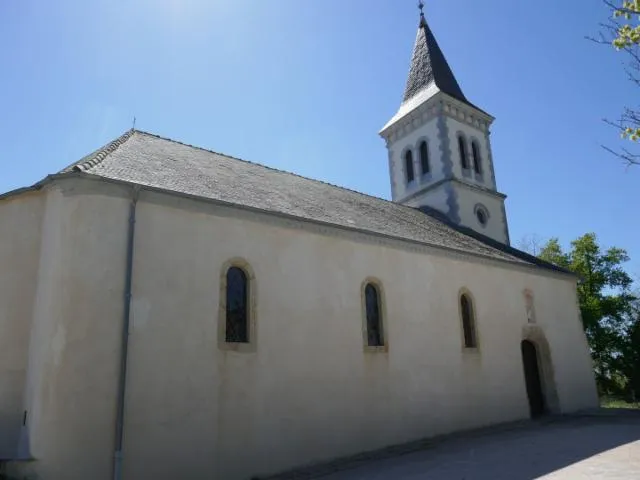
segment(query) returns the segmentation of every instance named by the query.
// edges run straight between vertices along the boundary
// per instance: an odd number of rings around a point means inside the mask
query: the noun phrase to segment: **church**
[[[466,98],[427,22],[421,14],[404,96],[397,112],[379,132],[387,147],[391,202],[134,129],[34,185],[0,195],[0,463],[7,474],[29,479],[249,479],[447,433],[549,414],[570,413],[598,405],[591,360],[577,305],[577,276],[511,247],[504,195],[497,187],[489,132],[494,118]]]

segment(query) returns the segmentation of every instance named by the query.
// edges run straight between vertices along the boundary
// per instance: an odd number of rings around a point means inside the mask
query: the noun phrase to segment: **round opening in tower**
[[[478,209],[476,213],[477,218],[480,224],[484,226],[486,225],[487,221],[487,216],[483,209]]]

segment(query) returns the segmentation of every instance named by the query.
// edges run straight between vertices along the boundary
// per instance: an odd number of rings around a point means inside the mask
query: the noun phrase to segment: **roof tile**
[[[504,250],[467,234],[439,218],[437,214],[432,215],[413,208],[329,184],[224,155],[136,130],[131,130],[93,154],[66,168],[61,173],[78,171],[110,179],[124,181],[203,198],[334,225],[421,243],[518,263],[532,263],[514,254],[515,249]]]

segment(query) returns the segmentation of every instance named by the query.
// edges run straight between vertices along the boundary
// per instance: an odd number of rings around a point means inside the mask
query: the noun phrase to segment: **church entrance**
[[[528,340],[521,341],[521,347],[526,387],[529,403],[531,415],[534,418],[539,416],[545,413],[545,401],[542,386],[539,365],[539,361],[537,349],[534,343]]]

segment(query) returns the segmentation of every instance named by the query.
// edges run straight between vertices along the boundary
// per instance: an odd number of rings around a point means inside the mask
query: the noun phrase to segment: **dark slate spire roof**
[[[408,101],[422,90],[434,84],[443,92],[465,103],[470,103],[465,97],[432,32],[426,21],[423,13],[421,13],[419,26],[413,53],[410,70],[403,101]]]

